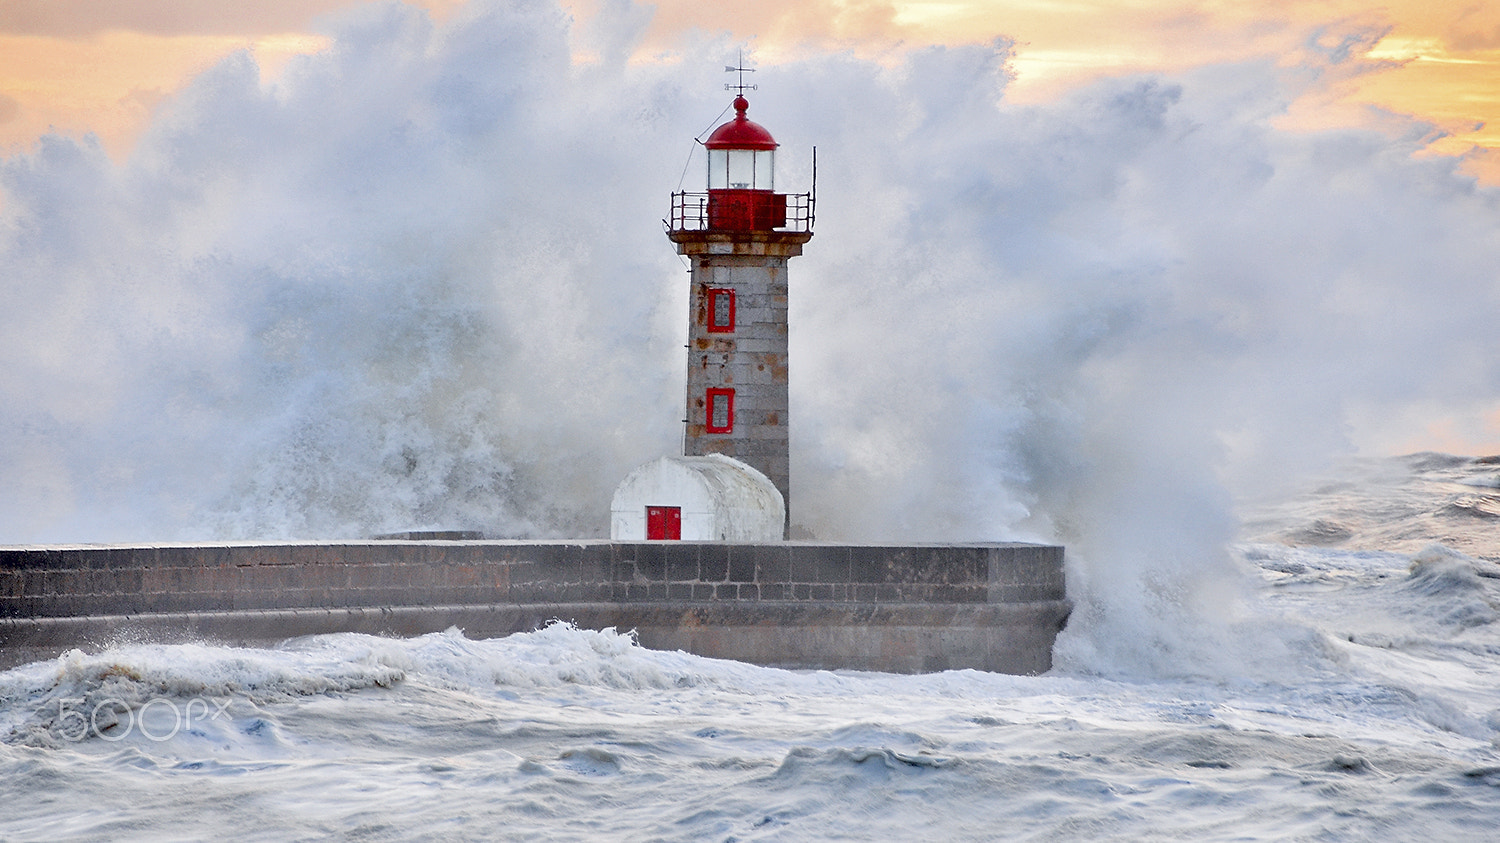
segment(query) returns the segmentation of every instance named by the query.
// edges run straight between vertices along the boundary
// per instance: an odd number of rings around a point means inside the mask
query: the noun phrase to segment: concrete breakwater
[[[770,665],[917,672],[963,667],[1029,675],[1049,669],[1053,641],[1067,619],[1062,547],[1025,544],[844,545],[808,542],[769,543],[576,541],[572,542],[400,540],[323,543],[0,547],[0,668],[117,641],[208,641],[236,645],[266,645],[298,635],[345,632],[408,636],[459,627],[472,639],[526,632],[556,618],[589,628],[634,629],[642,646]]]

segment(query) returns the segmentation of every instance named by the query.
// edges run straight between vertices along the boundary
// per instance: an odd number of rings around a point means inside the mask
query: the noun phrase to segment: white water
[[[692,34],[660,61],[627,62],[649,9],[618,0],[581,27],[546,0],[474,0],[440,25],[401,3],[363,4],[326,24],[333,45],[265,80],[251,55],[232,55],[165,100],[128,160],[114,163],[90,139],[53,136],[0,161],[0,478],[0,543],[361,537],[412,529],[465,529],[516,537],[601,536],[611,491],[632,467],[680,447],[686,274],[659,224],[698,135],[725,109],[722,60],[740,47]],[[1446,420],[1460,441],[1488,441],[1500,366],[1492,315],[1500,311],[1500,195],[1463,175],[1456,158],[1418,154],[1431,127],[1389,116],[1390,131],[1282,132],[1276,122],[1292,100],[1316,99],[1351,75],[1376,71],[1354,48],[1318,52],[1318,42],[1377,38],[1374,28],[1310,32],[1308,51],[1159,77],[1104,80],[1042,105],[1007,100],[1009,43],[897,50],[877,61],[808,49],[759,69],[750,113],[781,140],[778,183],[791,192],[810,187],[810,147],[819,146],[818,232],[791,270],[794,517],[824,540],[1063,539],[1080,551],[1097,544],[1128,563],[1090,566],[1098,578],[1155,564],[1180,576],[1222,577],[1217,554],[1234,529],[1222,488],[1286,481],[1288,466],[1320,468],[1355,444],[1385,454],[1422,431],[1402,419]],[[702,185],[701,154],[681,187]]]
[[[472,641],[456,630],[405,641],[341,634],[298,639],[271,650],[133,644],[0,673],[0,836],[21,839],[308,838],[637,840],[1010,839],[1158,839],[1479,840],[1491,835],[1500,817],[1500,549],[1492,522],[1450,504],[1496,502],[1494,465],[1428,456],[1363,464],[1318,493],[1266,508],[1258,540],[1237,546],[1236,556],[1255,584],[1237,623],[1276,648],[1247,661],[1239,649],[1179,667],[1174,679],[1117,663],[1111,677],[1066,665],[1041,678],[958,671],[919,676],[785,671],[641,649],[625,635],[557,626],[496,640]],[[1405,527],[1435,523],[1480,557],[1433,546],[1415,552],[1285,544],[1267,537],[1406,506]],[[1065,639],[1101,635],[1085,618],[1065,631]],[[73,713],[98,710],[98,732]]]

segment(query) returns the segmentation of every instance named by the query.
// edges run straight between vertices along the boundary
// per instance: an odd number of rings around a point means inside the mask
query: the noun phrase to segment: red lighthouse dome
[[[713,131],[705,143],[708,155],[709,227],[714,229],[759,230],[773,229],[785,224],[785,197],[774,192],[774,160],[777,143],[765,128],[747,118],[748,100],[738,95],[733,102],[736,116]]]
[[[737,96],[733,102],[737,115],[734,119],[719,126],[708,138],[704,145],[710,150],[722,149],[775,150],[778,145],[770,133],[762,126],[745,118],[749,103],[743,96]]]

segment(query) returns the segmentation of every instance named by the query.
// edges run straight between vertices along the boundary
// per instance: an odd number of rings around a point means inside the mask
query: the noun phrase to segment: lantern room
[[[748,101],[741,95],[732,102],[737,115],[734,119],[718,127],[704,143],[708,151],[708,190],[774,190],[774,155],[778,144],[764,127],[747,119]]]
[[[766,232],[786,230],[808,233],[812,230],[814,193],[788,194],[776,192],[775,161],[778,144],[769,131],[746,117],[749,105],[742,92],[731,101],[736,116],[715,128],[703,144],[707,151],[706,193],[674,192],[670,219],[664,219],[668,232],[715,232],[733,236],[748,235],[754,238]],[[816,153],[814,149],[812,173],[814,189],[816,184]]]
[[[777,143],[765,128],[747,118],[748,102],[742,94],[733,100],[736,116],[716,129],[704,143],[708,158],[707,227],[711,230],[736,231],[761,231],[774,229],[787,225],[786,196],[774,193],[774,160]]]

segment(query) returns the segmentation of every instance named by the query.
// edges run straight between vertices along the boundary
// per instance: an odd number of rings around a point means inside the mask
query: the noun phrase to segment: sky
[[[684,271],[660,229],[670,190],[699,187],[694,142],[726,108],[723,67],[743,51],[755,70],[751,114],[780,140],[777,186],[803,190],[818,146],[818,233],[792,271],[793,522],[826,539],[1065,541],[1098,582],[1145,590],[1158,572],[1214,579],[1241,500],[1286,490],[1354,455],[1500,453],[1500,196],[1484,146],[1500,17],[1480,4],[1435,16],[1421,5],[1145,3],[557,3],[547,0],[399,3],[0,2],[0,478],[0,542],[356,537],[408,529],[475,529],[515,536],[598,536],[614,486],[633,466],[680,447]]]
[[[1300,128],[1380,124],[1372,108],[1416,116],[1432,126],[1431,150],[1468,157],[1469,172],[1500,183],[1500,166],[1487,151],[1500,145],[1500,4],[1480,0],[1367,2],[1363,0],[1301,0],[1252,4],[1171,0],[765,0],[740,3],[694,0],[662,0],[652,5],[633,53],[640,62],[671,56],[685,32],[726,33],[767,62],[813,50],[848,50],[875,57],[915,45],[980,43],[1002,36],[1014,41],[1012,101],[1042,101],[1101,76],[1171,70],[1270,55],[1291,66],[1309,51],[1350,50],[1377,61],[1346,78],[1333,79],[1295,104],[1283,125]],[[160,100],[233,50],[250,48],[270,75],[292,56],[327,48],[326,18],[356,4],[348,0],[262,0],[229,4],[184,0],[0,0],[0,146],[23,149],[51,128],[70,133],[94,132],[114,155],[126,155]],[[574,0],[563,5],[580,22],[599,16],[604,0]],[[461,0],[413,0],[441,20],[462,6]],[[573,44],[580,59],[591,54],[590,44]]]

